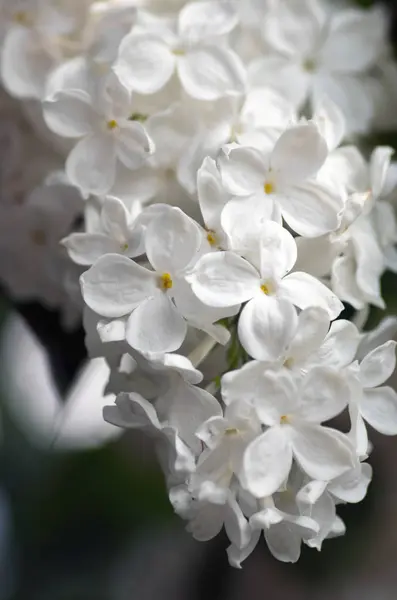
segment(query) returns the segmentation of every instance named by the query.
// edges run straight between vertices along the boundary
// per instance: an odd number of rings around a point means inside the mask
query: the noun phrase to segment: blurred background
[[[58,315],[35,305],[13,306],[0,294],[0,600],[171,600],[262,599],[265,595],[271,600],[395,600],[397,596],[397,440],[370,433],[375,448],[369,460],[374,468],[374,478],[367,497],[360,505],[340,508],[340,514],[347,524],[347,533],[344,537],[326,542],[321,553],[305,547],[298,565],[284,565],[273,559],[262,542],[240,571],[228,567],[225,550],[227,543],[221,536],[207,544],[200,544],[184,533],[184,524],[173,514],[150,442],[137,433],[121,435],[121,431],[102,422],[102,406],[113,399],[103,395],[107,374],[106,367],[99,359],[85,368],[83,333],[79,330],[66,335],[60,327]],[[397,315],[397,276],[387,275],[382,285],[389,314]],[[397,148],[397,137],[384,134],[370,143],[389,144]],[[374,326],[385,314],[373,311],[368,326]],[[397,15],[397,2],[390,0],[390,10]]]

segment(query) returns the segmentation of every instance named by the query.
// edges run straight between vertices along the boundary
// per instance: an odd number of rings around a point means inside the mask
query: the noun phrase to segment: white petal
[[[88,94],[80,90],[59,91],[43,102],[43,115],[46,123],[50,130],[61,136],[71,138],[84,136],[93,130],[95,123],[100,117],[94,112],[91,99]]]
[[[113,69],[123,85],[128,89],[143,94],[152,94],[162,89],[172,76],[175,66],[175,57],[170,51],[166,43],[158,36],[146,33],[132,33],[124,38],[120,45],[118,58]]]
[[[263,363],[256,361],[249,361],[240,369],[228,372],[221,379],[222,386],[221,390],[223,403],[224,402],[226,406],[243,398],[245,402],[250,403],[256,399],[258,395],[266,367]]]
[[[171,300],[165,293],[158,291],[155,295],[149,298],[139,305],[132,313],[128,321],[126,331],[126,340],[133,348],[140,352],[149,352],[158,353],[171,352],[179,349],[185,338],[187,330],[187,326],[186,322],[176,309]]]
[[[294,455],[299,465],[308,476],[314,479],[325,481],[331,480],[354,467],[355,456],[353,446],[351,446],[346,436],[340,432],[336,430],[308,423],[299,422],[299,425],[294,423],[294,428],[290,427],[291,437],[291,442]]]
[[[344,502],[355,503],[361,502],[366,495],[369,484],[372,478],[372,466],[366,463],[360,463],[357,468],[353,469],[330,483],[328,489],[333,495]]]
[[[357,310],[362,310],[365,306],[365,302],[362,291],[359,288],[356,281],[356,264],[353,258],[346,256],[340,256],[334,262],[332,270],[332,288],[340,299],[352,305]]]
[[[243,486],[255,497],[262,498],[270,495],[276,492],[287,478],[292,465],[292,450],[281,426],[277,426],[269,429],[263,434],[254,440],[247,448],[244,454],[242,471],[240,476]]]
[[[351,322],[344,320],[338,320],[331,324],[329,332],[315,357],[315,360],[328,366],[339,367],[344,367],[350,364],[355,358],[360,339],[360,335],[356,326]]]
[[[100,258],[92,267],[80,277],[83,298],[88,306],[97,313],[106,317],[118,317],[128,314],[146,298],[156,293],[156,275],[127,258],[119,255],[110,254]]]
[[[291,127],[284,132],[277,141],[272,153],[270,163],[271,167],[275,174],[276,180],[284,185],[298,184],[315,175],[324,163],[326,159],[328,152],[327,144],[314,123],[308,123]]]
[[[232,544],[227,549],[227,553],[230,566],[237,568],[241,568],[241,563],[252,553],[260,539],[261,530],[251,533],[251,538],[249,543],[242,549]]]
[[[180,58],[178,62],[178,72],[183,86],[186,92],[194,98],[202,100],[213,101],[228,95],[240,95],[244,93],[245,81],[245,70],[240,58],[231,50],[218,46],[199,46],[187,52],[186,56]]]
[[[188,278],[192,286],[193,291],[202,302],[211,306],[218,307],[225,307],[237,305],[250,299],[256,294],[260,287],[260,280],[259,275],[255,269],[245,260],[239,256],[231,252],[219,252],[206,255],[199,260],[192,274]]]
[[[193,220],[188,217],[178,208],[170,208],[161,215],[153,219],[147,228],[145,243],[147,256],[150,262],[156,271],[160,273],[172,272],[171,274],[183,271],[197,255],[201,242],[200,230]]]
[[[348,435],[355,448],[358,458],[362,460],[368,458],[369,444],[368,435],[366,425],[360,413],[359,406],[355,401],[349,404],[349,415],[351,423],[351,429]],[[358,391],[358,397],[361,397],[362,391],[360,388]]]
[[[341,143],[345,135],[346,129],[345,119],[342,112],[337,105],[326,96],[321,99],[318,99],[315,109],[315,114],[313,118],[320,132],[326,141],[328,146],[329,151],[335,150]]]
[[[354,223],[350,229],[352,244],[354,248],[357,269],[356,270],[356,280],[359,288],[367,301],[384,309],[384,302],[381,294],[380,283],[380,279],[384,271],[384,257],[373,224],[369,218],[361,218]]]
[[[152,153],[154,149],[153,145],[144,128],[140,123],[127,121],[126,120],[116,133],[117,136],[115,145],[118,158],[125,166],[131,169],[136,169],[142,165],[148,155]]]
[[[279,296],[289,300],[302,310],[311,306],[316,306],[325,310],[328,314],[331,320],[335,319],[343,309],[343,305],[334,293],[322,283],[313,277],[305,273],[297,272],[288,275],[283,279],[278,292]]]
[[[371,182],[371,188],[374,198],[378,198],[381,195],[386,183],[388,168],[389,170],[391,158],[394,153],[394,149],[387,146],[380,146],[375,148],[371,156],[370,166]]]
[[[220,225],[220,216],[228,198],[223,188],[220,173],[217,168],[215,161],[207,156],[197,174],[197,184],[198,196],[200,207],[205,224],[208,229],[217,230]]]
[[[263,188],[265,181],[267,163],[261,154],[257,149],[241,147],[232,148],[228,154],[221,154],[218,160],[222,178],[222,182],[226,190],[231,194],[238,196],[250,196],[259,192],[263,192]]]
[[[114,146],[109,136],[101,133],[90,134],[78,142],[67,158],[66,165],[66,173],[71,183],[77,187],[85,194],[90,194],[103,195],[107,193],[114,183],[115,179],[116,159]]]
[[[285,518],[282,522],[274,525],[265,531],[265,538],[271,553],[280,561],[290,563],[294,563],[298,561],[300,556],[302,539],[312,537],[315,533],[317,529],[317,524],[313,519],[304,516],[296,517],[288,515],[289,519]]]
[[[319,55],[320,61],[329,70],[343,72],[362,72],[374,64],[382,50],[386,27],[385,22],[379,12],[350,9],[335,12],[330,22],[330,29],[326,43],[321,49]]]
[[[262,235],[264,224],[270,220],[277,221],[281,224],[281,215],[278,221],[279,209],[272,199],[264,199],[263,194],[245,198],[239,198],[231,199],[226,205],[221,214],[221,225],[228,237],[232,249],[243,256],[250,257],[253,255],[259,259],[258,249]]]
[[[295,331],[290,333],[293,337],[288,349],[288,359],[299,362],[307,358],[320,347],[329,330],[330,320],[327,313],[324,309],[316,307],[311,307],[301,311],[298,317],[297,327]]]
[[[9,31],[2,43],[1,66],[1,74],[2,82],[11,95],[20,98],[35,98],[41,100],[44,90],[46,78],[54,64],[52,58],[44,51],[39,42],[34,31],[24,27],[10,27]]]
[[[381,387],[379,388],[365,390],[363,396],[360,400],[359,409],[363,418],[376,430],[385,435],[397,435],[397,393],[391,387]]]
[[[274,274],[277,278],[281,278],[291,271],[297,259],[297,249],[295,240],[287,230],[277,223],[270,221],[263,223],[260,240],[261,264],[261,275],[263,279]]]
[[[254,298],[244,307],[239,319],[238,328],[238,333],[240,341],[247,353],[256,360],[267,361],[277,360],[285,351],[291,339],[291,331],[295,331],[297,319],[296,308],[287,300],[280,299],[263,294]]]
[[[256,412],[261,422],[266,425],[278,425],[282,416],[290,415],[296,411],[297,403],[297,389],[293,379],[289,373],[268,370],[262,376],[258,378],[259,388],[256,394],[252,399],[255,407]]]
[[[224,522],[224,513],[225,509],[223,505],[204,504],[195,517],[190,520],[186,530],[193,535],[194,538],[199,541],[208,541],[215,537],[222,529]]]
[[[377,327],[365,333],[360,339],[360,344],[357,353],[357,357],[360,361],[370,352],[375,348],[396,337],[397,335],[397,317],[389,316],[381,320]]]
[[[314,86],[312,90],[312,95],[314,102],[326,95],[337,105],[342,112],[346,120],[346,126],[347,134],[352,132],[363,133],[367,132],[373,118],[374,108],[374,102],[371,96],[368,92],[368,85],[365,78],[336,72],[330,73],[324,71],[318,73],[313,81]]]
[[[299,234],[306,237],[317,237],[329,232],[334,231],[339,226],[343,207],[343,197],[336,191],[329,187],[324,186],[316,182],[308,182],[302,185],[287,188],[275,196],[280,205],[284,217],[291,228]]]
[[[230,541],[237,547],[241,549],[245,548],[249,542],[251,537],[251,529],[246,518],[234,497],[230,497],[227,504],[227,513],[225,519],[225,531]]]
[[[62,243],[66,248],[70,257],[76,264],[83,265],[91,265],[104,254],[123,253],[121,245],[104,234],[96,233],[92,234],[86,233],[73,233],[62,241]]]
[[[219,402],[210,394],[206,391],[188,384],[181,379],[179,384],[170,387],[170,390],[164,395],[159,397],[156,402],[156,407],[159,417],[170,426],[175,428],[180,438],[194,451],[198,453],[202,450],[201,442],[195,435],[198,429],[204,422],[213,417],[220,417],[223,413]]]
[[[373,388],[382,384],[393,374],[396,364],[396,356],[395,352],[396,346],[396,341],[389,341],[370,352],[363,360],[360,365],[360,370],[359,379],[364,388]]]
[[[298,257],[294,268],[299,271],[305,271],[316,277],[328,276],[330,274],[333,262],[338,253],[338,245],[331,242],[329,235],[325,235],[315,238],[300,237],[296,238],[296,242],[298,251]]]
[[[120,393],[115,400],[115,406],[108,406],[104,407],[103,414],[105,420],[117,426],[127,428],[137,428],[160,429],[161,427],[156,411],[151,403],[138,394],[134,393],[129,394],[125,393]]]
[[[312,77],[298,62],[292,61],[287,57],[277,54],[271,55],[253,61],[249,68],[249,81],[256,86],[268,87],[276,90],[293,104],[293,106],[298,107],[307,100],[311,85]]]
[[[262,32],[265,40],[280,53],[286,54],[291,58],[303,59],[306,55],[311,53],[313,49],[320,37],[326,16],[321,4],[313,1],[307,1],[305,2],[296,2],[276,3],[263,20]]]
[[[350,389],[346,377],[335,370],[322,367],[313,367],[304,378],[300,391],[299,416],[310,422],[319,423],[329,420],[342,412],[347,405],[350,399]]]
[[[238,23],[237,13],[229,2],[220,0],[212,1],[205,0],[197,2],[191,3],[184,6],[179,15],[178,24],[178,31],[180,36],[189,43],[198,42],[216,36],[224,35],[230,32]]]

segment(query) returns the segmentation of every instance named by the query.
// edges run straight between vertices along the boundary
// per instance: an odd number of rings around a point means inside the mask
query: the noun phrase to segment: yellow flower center
[[[212,230],[208,230],[207,233],[207,240],[211,246],[216,246],[217,244],[216,233]]]
[[[13,18],[14,22],[20,25],[26,26],[30,26],[32,23],[31,17],[27,11],[26,11],[21,10],[14,13]]]
[[[186,53],[184,49],[180,48],[176,48],[171,52],[176,56],[185,56]]]
[[[316,67],[316,63],[314,59],[308,58],[303,62],[303,66],[304,70],[308,72],[312,72],[315,71]]]
[[[230,427],[230,428],[225,429],[225,435],[230,436],[237,435],[239,432],[237,428]]]
[[[112,119],[107,122],[107,126],[109,130],[114,130],[118,125],[117,121],[114,119]]]
[[[164,273],[160,278],[160,285],[161,289],[165,291],[172,288],[173,284],[173,282],[170,274],[168,273]]]
[[[128,250],[129,246],[129,244],[127,243],[122,243],[120,246],[121,250],[124,252]]]
[[[274,191],[274,184],[270,182],[266,182],[264,185],[264,193],[268,195],[273,193]]]
[[[262,284],[260,287],[262,291],[265,295],[270,295],[270,291],[269,287],[265,284]]]
[[[287,424],[289,423],[289,419],[288,415],[282,415],[280,418],[280,424]]]

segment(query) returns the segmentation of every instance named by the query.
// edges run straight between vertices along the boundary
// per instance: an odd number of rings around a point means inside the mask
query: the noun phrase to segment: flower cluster
[[[6,259],[0,268],[0,278],[16,298],[35,298],[62,309],[69,320],[80,313],[79,280],[84,304],[83,318],[89,357],[104,357],[111,369],[107,391],[116,395],[115,403],[105,408],[104,419],[120,428],[143,429],[154,438],[173,506],[197,540],[209,540],[224,527],[230,540],[229,562],[237,568],[253,550],[263,532],[270,551],[283,562],[298,560],[302,542],[319,550],[326,538],[344,534],[344,524],[336,512],[337,504],[363,500],[372,475],[367,424],[386,435],[397,435],[397,393],[384,384],[395,369],[395,320],[386,320],[374,332],[362,334],[371,306],[385,308],[380,282],[385,270],[397,271],[397,222],[392,200],[397,181],[390,147],[377,146],[369,156],[357,147],[361,135],[386,122],[396,70],[387,41],[387,15],[377,9],[341,8],[323,0],[163,0],[95,2],[91,0],[2,0],[1,78],[5,89],[19,104],[3,97],[10,114],[0,125],[9,156],[1,173],[0,246]],[[354,309],[354,323],[340,317],[346,303]]]

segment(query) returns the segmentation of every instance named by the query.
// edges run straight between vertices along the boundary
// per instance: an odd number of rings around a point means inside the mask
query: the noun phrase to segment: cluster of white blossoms
[[[8,158],[1,164],[0,241],[0,279],[15,299],[35,299],[61,310],[71,324],[82,314],[89,357],[103,357],[111,368],[107,391],[116,395],[115,403],[104,410],[104,419],[122,428],[143,429],[154,438],[173,506],[197,540],[210,540],[224,527],[230,540],[229,561],[237,568],[255,547],[263,533],[272,555],[285,562],[298,560],[302,542],[319,550],[324,540],[344,533],[344,523],[335,511],[338,504],[363,500],[373,471],[366,461],[371,449],[366,424],[386,435],[397,434],[397,393],[385,384],[395,369],[395,319],[385,320],[374,332],[362,334],[371,306],[385,308],[379,281],[386,270],[397,272],[397,222],[392,198],[397,180],[390,147],[376,147],[370,156],[359,149],[361,135],[392,124],[391,108],[397,100],[397,71],[387,39],[387,14],[379,9],[364,10],[323,0],[1,0],[1,62],[4,114],[0,122],[0,143]],[[345,302],[354,309],[354,323],[340,318]]]

